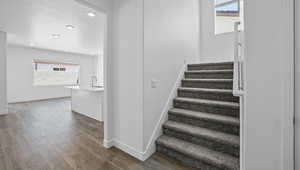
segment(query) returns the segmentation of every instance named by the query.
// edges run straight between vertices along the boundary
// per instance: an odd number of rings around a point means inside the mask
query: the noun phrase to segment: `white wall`
[[[42,87],[44,86],[34,87],[33,84],[33,70],[32,63],[34,59],[51,61],[77,63],[81,65],[80,74],[80,82],[82,86],[90,86],[91,76],[95,73],[94,68],[94,57],[61,52],[38,49],[16,46],[9,45],[7,49],[7,77],[8,102],[11,103],[27,101],[38,100],[52,98],[65,97],[70,96],[70,90],[63,87],[54,86],[50,86]]]
[[[214,5],[215,1],[211,0],[200,0],[200,22],[201,26],[200,31],[200,62],[215,62],[228,61],[232,61],[234,56],[233,57],[234,51],[233,52],[234,43],[234,34],[232,33],[227,33],[215,35],[215,16]]]
[[[199,0],[145,0],[144,9],[144,80],[144,129],[143,133],[144,139],[144,148],[145,150],[156,125],[162,113],[164,107],[181,68],[185,59],[188,63],[195,62],[199,57]],[[157,88],[151,88],[151,80],[153,79],[157,81]]]
[[[234,26],[235,22],[239,22],[240,21],[240,17],[232,16],[233,17],[225,16],[216,16],[215,19],[215,34],[222,34],[227,33],[234,32]]]
[[[143,1],[137,0],[117,0],[113,1],[109,0],[75,0],[81,3],[104,12],[107,14],[106,40],[107,42],[104,51],[104,88],[105,86],[104,98],[107,105],[104,104],[104,123],[104,144],[106,147],[115,146],[126,152],[138,157],[138,154],[142,152],[143,148],[143,126],[143,55],[143,38],[143,19],[142,21],[143,14],[142,10],[143,6]]]
[[[6,52],[6,33],[0,31],[0,114],[6,113],[7,111],[7,84],[6,71],[7,73],[6,66],[6,59],[7,61]]]
[[[113,76],[114,84],[113,82],[114,98],[114,138],[116,144],[127,148],[131,148],[137,152],[141,152],[143,149],[143,78],[143,13],[143,1],[139,0],[116,0],[114,8],[114,29],[113,50],[114,48],[113,58],[114,72]]]
[[[119,146],[120,143],[126,145],[139,153],[144,152],[160,116],[181,67],[185,60],[189,62],[194,61],[198,59],[199,43],[199,13],[198,9],[199,5],[197,0],[190,1],[178,0],[151,1],[149,0],[142,1],[138,0],[123,0],[121,1],[115,1],[115,10],[114,55],[114,59],[116,66],[114,72],[114,89],[115,93],[114,100],[115,107],[114,116],[115,140]],[[158,85],[156,89],[151,88],[151,79],[157,79]]]
[[[300,118],[300,30],[299,32],[300,28],[300,1],[298,0],[296,0],[295,3],[296,7],[295,5],[296,12],[295,10],[295,44],[296,42],[295,47],[295,117],[296,121],[295,130],[295,160],[298,160],[300,159],[300,124],[299,126]],[[295,164],[295,170],[299,170],[300,168],[300,162],[298,161],[296,161]]]
[[[104,69],[103,65],[104,67],[103,55],[99,55],[94,58],[95,59],[94,63],[96,72],[95,76],[97,76],[97,85],[99,86],[103,86],[104,84]]]
[[[245,118],[246,124],[245,131],[245,162],[246,170],[293,170],[293,127],[292,123],[293,119],[293,28],[293,0],[251,0],[245,2],[245,45],[246,73]]]
[[[107,65],[105,72],[107,75],[105,85],[108,99],[107,116],[107,121],[108,126],[105,130],[108,134],[104,142],[110,146],[113,145],[138,158],[141,158],[146,144],[153,129],[154,124],[162,110],[160,109],[167,100],[161,99],[153,105],[146,106],[144,95],[146,95],[144,89],[147,85],[147,95],[152,90],[157,94],[162,92],[161,96],[152,95],[147,97],[148,103],[157,98],[161,97],[163,98],[170,93],[170,88],[175,80],[175,78],[184,59],[191,61],[193,57],[198,58],[197,55],[199,45],[196,44],[199,36],[194,33],[199,31],[196,24],[199,20],[192,23],[187,22],[199,18],[199,13],[194,17],[187,19],[187,16],[191,17],[192,13],[198,8],[197,4],[191,7],[190,5],[195,3],[195,1],[189,2],[180,9],[179,8],[178,2],[182,5],[183,1],[173,2],[169,1],[154,1],[165,8],[155,9],[155,5],[151,1],[131,0],[115,0],[112,11],[107,2],[91,0],[86,0],[84,3],[96,4],[98,9],[106,11],[108,15],[108,29],[107,38],[108,42],[107,51],[107,59],[104,54],[104,61]],[[154,116],[147,114],[148,118],[152,120],[144,128],[144,106],[153,109]],[[159,87],[157,90],[149,89],[149,81],[151,77],[159,78]],[[162,30],[159,30],[159,23],[162,23],[168,17],[174,21],[162,26]],[[155,36],[162,36],[166,38],[170,38],[169,40],[159,39],[150,40],[152,32]],[[144,30],[143,23],[148,24],[155,23],[151,28]],[[152,12],[159,12],[153,17],[148,15]],[[166,55],[164,60],[159,54],[159,51]],[[161,41],[161,48],[154,43]],[[160,18],[159,14],[164,14],[166,18]],[[154,49],[154,53],[149,53],[150,49]],[[162,70],[161,75],[158,75],[158,70]],[[176,14],[178,9],[182,15]],[[144,14],[149,16],[143,20]],[[147,41],[143,41],[144,36],[147,37]],[[143,10],[144,6],[146,9],[145,14]],[[165,3],[170,2],[169,7]],[[178,17],[174,19],[173,14]],[[149,69],[152,65],[154,68]],[[154,61],[150,61],[152,57]]]
[[[91,77],[96,75],[97,72],[95,64],[94,65],[95,60],[95,56],[81,55],[71,54],[72,57],[77,58],[77,59],[80,64],[80,86],[83,87],[91,87],[92,85],[92,81]],[[100,79],[99,81],[101,81]]]

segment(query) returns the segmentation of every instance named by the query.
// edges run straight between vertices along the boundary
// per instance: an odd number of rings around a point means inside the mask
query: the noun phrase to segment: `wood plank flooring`
[[[70,103],[70,99],[59,99],[37,102],[14,104],[9,105],[10,115],[0,116],[0,170],[187,170],[191,169],[180,164],[175,160],[168,158],[163,155],[156,153],[146,161],[142,162],[115,148],[107,149],[102,146],[103,134],[103,125],[102,123],[76,113],[71,113]]]

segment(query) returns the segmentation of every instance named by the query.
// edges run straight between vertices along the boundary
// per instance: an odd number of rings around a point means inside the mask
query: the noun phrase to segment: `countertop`
[[[84,90],[94,92],[100,92],[104,91],[104,88],[102,87],[87,87],[73,86],[66,86],[64,87],[69,89],[76,90]]]

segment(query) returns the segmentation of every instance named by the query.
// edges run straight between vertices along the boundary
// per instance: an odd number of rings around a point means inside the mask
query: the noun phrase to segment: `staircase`
[[[157,151],[176,159],[189,166],[203,170],[238,170],[239,168],[239,115],[239,98],[233,96],[232,92],[233,80],[233,62],[227,62],[225,63],[193,64],[188,65],[188,71],[185,72],[185,77],[182,81],[182,86],[178,90],[178,97],[174,99],[174,108],[169,110],[169,120],[163,124],[163,135],[156,140]]]

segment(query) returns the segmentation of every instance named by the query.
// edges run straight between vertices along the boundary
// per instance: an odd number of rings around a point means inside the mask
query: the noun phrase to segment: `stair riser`
[[[226,64],[210,65],[188,65],[188,70],[192,71],[193,70],[224,70],[233,69],[233,65],[232,63],[230,64]]]
[[[231,79],[233,78],[233,74],[232,72],[226,73],[194,73],[186,72],[185,74],[185,78],[196,79]]]
[[[215,166],[209,164],[201,160],[193,159],[195,158],[190,157],[178,152],[168,148],[162,145],[158,144],[156,146],[157,151],[175,159],[179,161],[188,166],[199,169],[204,170],[233,170],[231,169],[219,168]]]
[[[239,117],[239,109],[237,109],[229,107],[218,106],[205,104],[201,104],[189,102],[174,100],[174,104],[173,104],[175,108],[185,109],[190,110],[203,112],[208,113],[224,115],[228,116]]]
[[[232,125],[230,124],[226,124],[221,122],[217,122],[209,120],[201,119],[197,119],[184,116],[177,115],[175,114],[169,113],[169,120],[175,121],[179,122],[184,123],[195,126],[202,127],[214,130],[231,134],[235,135],[239,135],[239,126]]]
[[[229,154],[236,157],[239,157],[239,147],[237,146],[233,146],[225,143],[221,141],[218,141],[204,137],[200,136],[195,136],[185,133],[164,127],[163,129],[163,133],[166,135],[180,139],[186,141],[190,142],[195,144],[204,146],[213,150],[227,154]]]
[[[239,102],[239,98],[232,95],[233,94],[227,93],[223,93],[205,92],[199,92],[183,90],[178,90],[178,96],[181,97],[186,97],[193,98],[204,99],[220,101],[237,102]]]
[[[196,81],[190,81],[182,80],[182,87],[186,87],[201,88],[218,89],[232,89],[233,83],[232,81],[228,82],[212,82]]]

